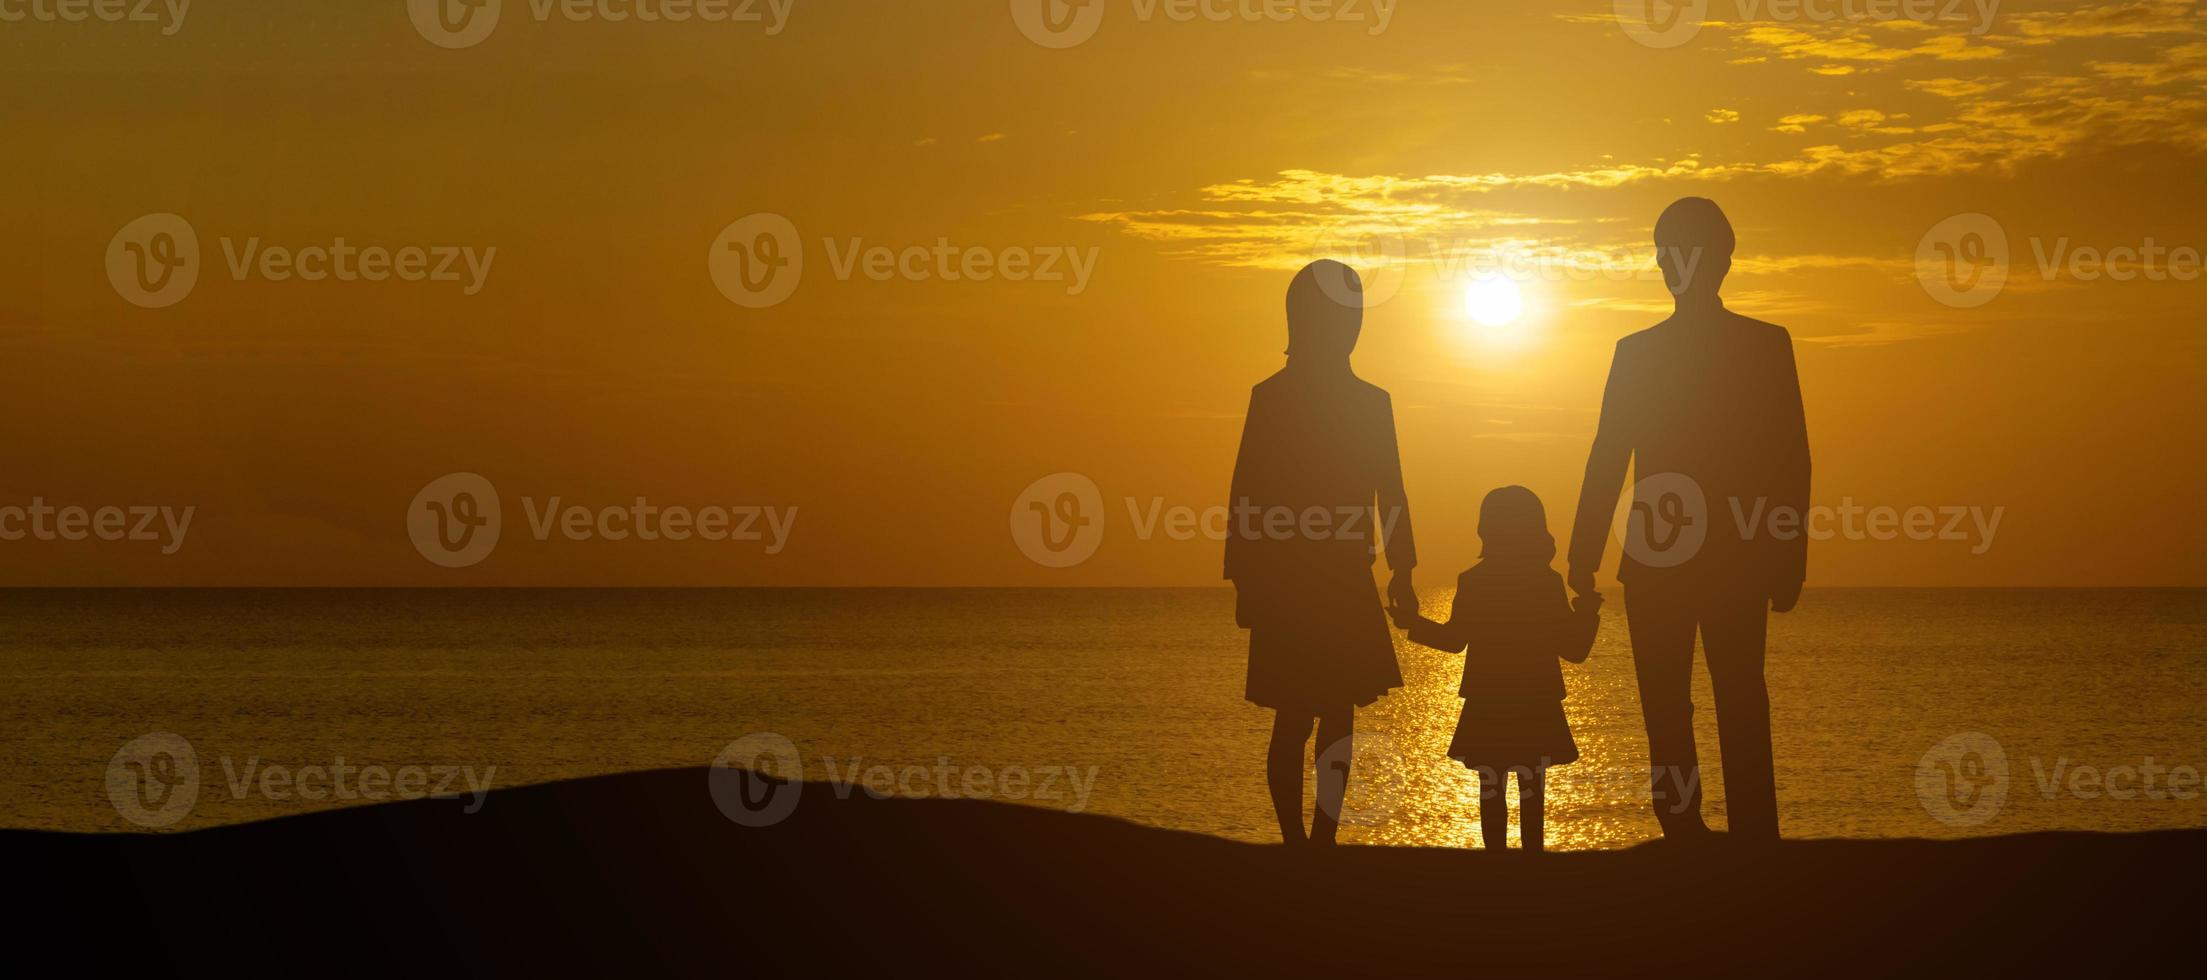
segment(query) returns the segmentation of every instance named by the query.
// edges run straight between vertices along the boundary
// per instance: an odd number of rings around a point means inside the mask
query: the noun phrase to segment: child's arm
[[[1600,608],[1604,599],[1599,593],[1588,593],[1580,596],[1561,629],[1559,652],[1562,658],[1575,664],[1585,662],[1589,657],[1598,633]]]
[[[1405,629],[1411,642],[1453,653],[1465,652],[1469,645],[1472,619],[1466,612],[1468,589],[1460,581],[1449,622],[1444,624],[1427,619],[1417,609],[1397,606],[1388,610],[1399,628]]]
[[[1397,608],[1397,624],[1406,630],[1410,641],[1426,646],[1452,653],[1464,652],[1469,644],[1468,630],[1458,625],[1458,621],[1452,618],[1451,622],[1445,624],[1432,621],[1415,612]]]

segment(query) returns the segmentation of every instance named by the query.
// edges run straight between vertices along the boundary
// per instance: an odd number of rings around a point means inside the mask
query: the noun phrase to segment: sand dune
[[[1304,854],[1083,816],[981,801],[838,799],[824,783],[780,788],[802,794],[789,818],[771,827],[740,827],[715,808],[703,768],[640,773],[497,791],[474,816],[447,800],[376,806],[166,836],[0,833],[18,895],[34,896],[40,917],[17,946],[70,945],[112,966],[197,967],[249,973],[407,970],[747,975],[951,967],[998,974],[1376,973],[1931,976],[2043,975],[2049,970],[2134,973],[2160,965],[2195,964],[2207,830],[2125,835],[2047,834],[1962,841],[1791,841],[1773,848],[1646,845],[1628,851],[1539,855],[1354,847]]]

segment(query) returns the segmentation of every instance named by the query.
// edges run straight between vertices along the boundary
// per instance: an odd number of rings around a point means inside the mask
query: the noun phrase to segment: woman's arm
[[[1393,575],[1387,591],[1391,599],[1402,606],[1415,604],[1412,571],[1418,563],[1407,495],[1401,471],[1400,453],[1390,397],[1381,393],[1381,404],[1384,415],[1384,437],[1379,443],[1377,505],[1375,515],[1388,563]]]
[[[1260,458],[1265,444],[1264,419],[1260,412],[1261,400],[1253,390],[1247,412],[1231,479],[1228,500],[1228,528],[1224,546],[1223,577],[1240,585],[1247,574],[1254,570],[1255,563],[1248,554],[1250,542],[1244,541],[1237,532],[1239,526],[1233,519],[1247,494],[1256,472],[1262,465]]]

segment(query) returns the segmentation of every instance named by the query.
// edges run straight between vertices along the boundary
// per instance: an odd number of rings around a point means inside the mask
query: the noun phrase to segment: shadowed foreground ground
[[[167,836],[0,833],[15,891],[60,928],[34,923],[11,946],[53,946],[62,963],[196,967],[235,972],[423,971],[769,974],[783,970],[843,974],[931,965],[994,973],[1377,972],[1528,975],[2045,975],[2049,969],[2131,974],[2160,965],[2196,964],[2207,830],[2128,835],[2048,834],[1954,842],[1793,841],[1768,850],[1648,845],[1622,852],[1544,855],[1352,847],[1314,855],[1138,827],[1121,821],[976,801],[839,799],[822,783],[779,790],[803,793],[793,814],[774,827],[740,827],[713,805],[704,768],[641,773],[498,791],[475,816],[449,800],[392,804]]]

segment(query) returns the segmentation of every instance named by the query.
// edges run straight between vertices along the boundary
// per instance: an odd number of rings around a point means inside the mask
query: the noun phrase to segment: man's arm
[[[1810,504],[1811,460],[1797,366],[1790,335],[1781,330],[1780,364],[1776,370],[1779,380],[1772,405],[1776,442],[1773,448],[1775,503],[1792,508],[1793,513],[1806,515]],[[1794,534],[1792,541],[1776,541],[1772,588],[1773,610],[1788,613],[1796,604],[1805,579],[1808,534]]]
[[[1631,418],[1632,408],[1626,377],[1625,349],[1621,343],[1613,357],[1612,367],[1606,383],[1595,439],[1587,462],[1568,552],[1569,585],[1576,594],[1588,594],[1595,590],[1595,577],[1603,561],[1612,520],[1634,449],[1627,419]]]

